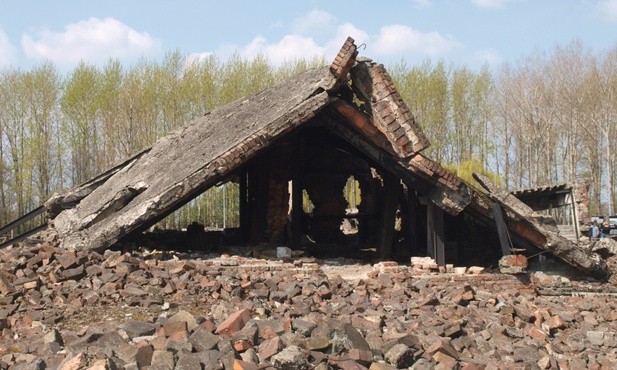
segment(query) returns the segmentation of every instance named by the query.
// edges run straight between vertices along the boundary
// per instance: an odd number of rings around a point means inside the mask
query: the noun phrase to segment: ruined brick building
[[[300,248],[305,235],[316,243],[334,248],[358,248],[374,246],[383,260],[398,255],[431,255],[439,263],[494,264],[504,254],[527,251],[529,255],[544,251],[594,277],[605,279],[609,273],[603,261],[588,255],[573,241],[561,236],[551,219],[538,214],[514,196],[479,175],[476,179],[485,189],[478,191],[421,153],[430,144],[397,91],[384,67],[366,58],[360,58],[353,40],[349,37],[330,66],[308,71],[259,93],[234,102],[197,119],[102,175],[66,193],[55,196],[44,205],[49,223],[65,247],[100,251],[147,229],[212,186],[229,181],[239,182],[240,192],[240,238],[243,245],[266,243]],[[362,192],[362,201],[351,215],[342,189],[352,175]],[[341,231],[341,222],[353,221],[357,233],[347,235]],[[315,207],[308,215],[302,206],[304,191]]]

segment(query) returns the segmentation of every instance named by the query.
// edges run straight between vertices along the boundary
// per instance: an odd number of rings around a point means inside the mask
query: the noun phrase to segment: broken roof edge
[[[487,191],[486,195],[492,202],[496,202],[509,214],[507,226],[509,231],[514,233],[526,240],[540,249],[549,253],[590,276],[602,281],[607,281],[614,272],[610,270],[607,264],[595,253],[591,253],[577,244],[558,234],[558,232],[552,225],[545,222],[546,217],[538,214],[512,194],[496,185],[489,178],[474,172],[474,177]]]
[[[127,204],[115,211],[117,217],[111,218],[103,218],[99,222],[77,230],[64,231],[64,245],[71,248],[89,250],[101,251],[109,247],[133,231],[141,228],[145,225],[152,225],[163,216],[168,215],[207,188],[212,186],[235,171],[244,163],[268,148],[274,141],[290,132],[312,118],[333,99],[325,90],[320,93],[312,96],[267,125],[263,129],[244,138],[243,143],[234,146],[220,155],[213,158],[191,174],[152,195],[148,198],[137,201],[137,205],[129,206],[136,198],[129,199]],[[98,213],[106,213],[106,209],[101,208]]]
[[[57,193],[52,195],[43,205],[46,219],[50,220],[56,217],[62,211],[73,207],[116,173],[130,166],[136,161],[151,150],[151,146],[141,150],[118,164],[88,180],[76,186],[61,194]]]
[[[402,159],[410,158],[430,146],[430,143],[415,120],[413,115],[396,88],[393,81],[383,65],[375,63],[367,58],[363,58],[354,65],[350,72],[352,90],[356,96],[364,104],[358,109],[362,109],[369,113],[371,124],[384,134],[391,144],[397,156]]]
[[[511,195],[512,194],[518,197],[523,196],[539,195],[542,194],[560,192],[566,192],[589,186],[589,180],[582,180],[584,181],[566,182],[558,184],[534,187],[530,188],[525,188],[511,191]]]

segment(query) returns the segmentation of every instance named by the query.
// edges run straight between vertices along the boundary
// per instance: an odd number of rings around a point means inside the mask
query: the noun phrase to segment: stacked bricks
[[[371,141],[381,148],[394,155],[395,154],[394,150],[387,137],[373,125],[370,118],[356,108],[341,100],[339,100],[332,104],[331,106],[335,111],[343,116],[351,123]]]
[[[429,143],[424,134],[416,123],[412,114],[402,99],[395,87],[390,76],[386,71],[382,64],[372,66],[369,70],[372,86],[371,107],[375,124],[386,136],[392,144],[398,155],[402,158],[406,158],[428,147]]]
[[[591,217],[589,211],[589,206],[590,202],[589,195],[589,189],[590,185],[589,181],[582,181],[584,182],[574,184],[573,189],[574,197],[576,201],[576,211],[578,215],[579,223],[582,225],[589,225],[591,222]]]
[[[354,42],[354,38],[348,37],[344,44],[335,58],[330,67],[331,73],[339,80],[344,80],[354,64],[357,53],[357,48]]]
[[[416,154],[409,162],[409,167],[415,172],[419,172],[429,179],[434,179],[439,183],[455,191],[457,191],[464,185],[462,180],[458,177],[444,168],[436,162],[420,154]]]

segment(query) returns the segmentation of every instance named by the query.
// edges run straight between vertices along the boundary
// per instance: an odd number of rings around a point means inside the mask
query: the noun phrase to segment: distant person
[[[601,232],[600,235],[601,238],[608,237],[610,233],[610,229],[609,224],[608,222],[604,222],[602,226]]]
[[[590,231],[590,237],[592,240],[595,239],[599,239],[600,235],[600,230],[596,222],[597,221],[593,221]]]

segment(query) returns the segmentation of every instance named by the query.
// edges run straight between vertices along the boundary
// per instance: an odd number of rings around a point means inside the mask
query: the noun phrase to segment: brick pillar
[[[290,164],[288,159],[291,158],[289,145],[285,143],[274,149],[268,156],[269,169],[268,178],[268,198],[266,214],[267,221],[266,230],[266,234],[268,241],[272,244],[284,244],[286,240],[286,234],[288,219],[290,194],[289,193],[288,183],[290,178]]]

